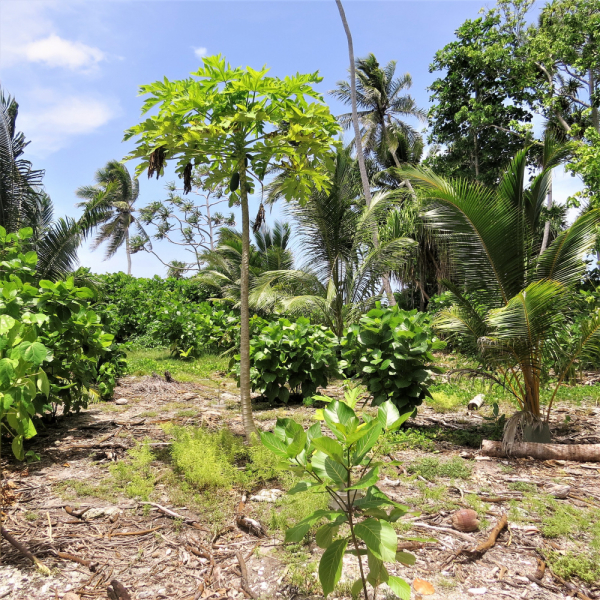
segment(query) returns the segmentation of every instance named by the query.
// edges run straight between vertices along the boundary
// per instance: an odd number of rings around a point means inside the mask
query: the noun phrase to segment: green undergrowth
[[[409,473],[419,475],[430,482],[440,477],[444,477],[454,479],[467,479],[471,476],[473,468],[470,462],[458,457],[453,457],[452,459],[445,461],[432,457],[425,457],[414,462],[406,467]]]
[[[543,536],[563,543],[570,542],[577,545],[577,551],[570,550],[564,551],[548,550],[547,561],[554,572],[566,579],[579,579],[588,583],[595,583],[600,580],[600,509],[594,508],[589,509],[576,507],[564,501],[554,499],[551,495],[533,493],[527,490],[521,502],[510,502],[509,522],[530,522],[538,526]]]
[[[161,374],[167,369],[175,379],[182,381],[209,381],[217,380],[213,373],[218,372],[221,376],[228,371],[229,358],[216,355],[208,354],[196,359],[181,359],[173,357],[167,349],[137,349],[128,352],[127,361],[127,374],[136,376],[150,375],[154,372]]]

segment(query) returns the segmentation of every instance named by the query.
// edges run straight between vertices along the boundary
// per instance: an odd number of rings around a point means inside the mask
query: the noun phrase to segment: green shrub
[[[103,322],[115,336],[117,342],[132,341],[142,347],[167,347],[170,342],[168,325],[174,311],[183,309],[186,313],[195,305],[207,300],[210,294],[207,287],[193,279],[178,279],[170,278],[164,279],[157,276],[150,278],[137,278],[121,273],[94,275],[98,282],[99,298],[97,309],[103,318]]]
[[[373,405],[379,405],[390,399],[402,414],[420,405],[425,397],[429,396],[428,387],[432,380],[431,375],[436,370],[428,365],[433,361],[432,350],[444,348],[446,344],[432,336],[427,315],[416,311],[402,311],[396,307],[383,309],[378,306],[361,318],[359,324],[350,326],[341,342],[343,358],[347,361],[348,369],[358,375],[373,397]]]
[[[259,334],[251,337],[250,344],[251,384],[253,391],[259,391],[271,401],[278,399],[286,404],[291,393],[301,393],[305,398],[313,395],[319,386],[326,387],[329,378],[338,375],[338,364],[336,356],[337,339],[331,331],[320,325],[311,325],[307,318],[300,317],[295,324],[286,319],[280,319],[275,323],[263,326]],[[233,369],[239,383],[239,356],[234,356]]]
[[[38,281],[36,275],[37,254],[33,251],[25,252],[32,233],[30,228],[8,235],[4,228],[0,227],[0,399],[0,423],[13,434],[13,453],[20,459],[26,458],[22,442],[36,433],[31,417],[49,410],[55,411],[62,403],[65,412],[85,406],[91,397],[97,397],[98,371],[99,361],[108,357],[114,336],[104,332],[99,316],[90,308],[95,293],[88,288],[75,286],[72,276],[65,281]],[[111,383],[107,379],[103,391],[108,394]]]
[[[214,433],[202,428],[193,428],[173,427],[168,430],[175,438],[171,451],[174,464],[188,482],[199,489],[218,488],[230,488],[236,483],[242,481],[244,475],[236,467],[235,463],[237,458],[247,453],[240,438],[236,438],[229,430],[223,429]]]

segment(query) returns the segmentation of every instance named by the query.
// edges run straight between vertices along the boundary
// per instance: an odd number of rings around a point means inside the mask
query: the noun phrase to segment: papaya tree
[[[203,66],[188,79],[170,82],[167,78],[139,88],[141,95],[149,95],[143,105],[142,114],[157,108],[156,113],[125,132],[125,141],[136,137],[136,147],[125,159],[142,159],[137,168],[137,176],[147,169],[149,177],[161,175],[168,161],[173,161],[186,189],[191,189],[191,179],[194,166],[207,166],[207,184],[228,184],[231,192],[230,203],[241,205],[242,229],[240,375],[242,418],[247,436],[256,431],[251,412],[249,352],[249,307],[248,303],[250,230],[249,197],[254,191],[255,181],[261,185],[268,167],[274,166],[289,174],[283,186],[283,198],[304,202],[312,190],[327,187],[327,164],[331,159],[334,140],[339,128],[336,121],[313,86],[322,80],[317,73],[296,75],[282,79],[266,75],[269,69],[232,68],[222,56],[218,55],[203,59]],[[255,222],[256,229],[262,224],[264,211],[261,203]]]

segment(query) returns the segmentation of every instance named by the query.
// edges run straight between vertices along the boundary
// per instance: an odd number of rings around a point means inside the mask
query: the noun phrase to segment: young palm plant
[[[435,325],[440,331],[470,340],[482,359],[494,371],[481,374],[502,385],[513,394],[521,410],[506,425],[504,441],[508,449],[521,425],[527,441],[549,441],[548,420],[556,390],[576,360],[600,352],[600,317],[594,317],[582,327],[582,336],[568,354],[557,345],[558,333],[567,326],[569,301],[586,268],[584,260],[594,245],[600,213],[595,209],[580,217],[566,230],[558,234],[546,250],[540,253],[540,217],[551,180],[551,172],[571,150],[547,136],[544,147],[544,169],[526,186],[528,149],[521,150],[512,161],[496,189],[489,189],[476,182],[443,179],[426,169],[408,169],[403,172],[420,188],[422,196],[429,206],[424,218],[432,231],[449,245],[456,283],[444,282],[454,296],[455,305],[436,316]],[[556,387],[545,412],[540,405],[540,385],[548,376],[550,362],[556,365]]]
[[[125,244],[128,268],[127,274],[131,275],[130,227],[135,224],[139,235],[144,239],[149,240],[148,236],[135,214],[136,210],[134,206],[139,196],[139,180],[131,177],[126,167],[118,161],[113,160],[97,171],[95,176],[96,184],[91,186],[82,186],[77,191],[77,196],[85,200],[77,206],[85,208],[84,217],[90,218],[99,229],[91,249],[96,249],[103,243],[108,243],[105,260],[111,258]]]
[[[254,281],[250,297],[251,304],[256,309],[278,308],[286,312],[311,315],[332,329],[336,335],[341,336],[345,325],[355,321],[380,298],[382,277],[403,260],[407,250],[414,242],[406,238],[393,238],[374,245],[374,234],[397,202],[392,192],[374,194],[368,208],[361,193],[361,182],[357,162],[350,156],[350,148],[338,150],[330,178],[333,186],[327,191],[314,190],[308,202],[303,205],[293,203],[288,210],[295,219],[305,260],[301,269],[269,270]],[[270,189],[271,197],[276,197],[281,178],[276,178]]]
[[[242,256],[242,233],[230,227],[223,227],[219,230],[217,247],[213,250],[205,252],[202,257],[206,267],[199,272],[196,278],[206,284],[218,290],[221,297],[239,305],[240,299],[240,280]],[[254,233],[255,243],[250,245],[249,252],[249,275],[251,284],[262,274],[266,271],[275,270],[285,270],[293,268],[294,258],[290,248],[291,228],[288,223],[276,221],[272,230],[265,223]]]

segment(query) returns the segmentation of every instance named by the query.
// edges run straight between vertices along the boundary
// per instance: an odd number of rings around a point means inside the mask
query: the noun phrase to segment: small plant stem
[[[350,501],[350,490],[347,494],[348,523],[350,527],[351,535],[356,552],[364,591],[365,600],[369,600],[368,595],[367,585],[363,569],[362,561],[356,536],[354,531],[353,516],[353,503],[356,496],[356,491],[354,491],[354,496],[352,501]],[[348,467],[347,484],[347,488],[351,487],[351,471]],[[348,447],[347,456],[348,465],[350,465],[350,448]]]

